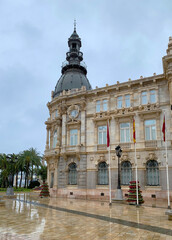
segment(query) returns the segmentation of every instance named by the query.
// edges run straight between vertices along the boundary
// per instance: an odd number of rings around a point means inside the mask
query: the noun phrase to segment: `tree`
[[[7,160],[7,155],[5,154],[0,154],[0,167],[1,171],[2,185],[1,187],[5,187],[4,188],[8,186],[8,180],[9,172],[9,168],[8,164],[9,164]]]
[[[29,177],[30,175],[31,177],[31,181],[33,178],[33,173],[34,167],[39,167],[41,164],[41,157],[37,151],[36,149],[31,148],[28,150],[23,151],[20,155],[20,163],[22,160],[23,171],[24,169],[25,175],[25,187],[28,187]]]
[[[36,171],[37,176],[40,176],[44,183],[47,178],[47,166],[45,166],[41,165],[40,168],[39,167]]]

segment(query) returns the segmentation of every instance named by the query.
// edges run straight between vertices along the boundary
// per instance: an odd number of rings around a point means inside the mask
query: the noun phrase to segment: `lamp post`
[[[120,146],[119,145],[114,149],[116,150],[116,154],[118,158],[118,181],[117,190],[115,195],[115,199],[113,200],[118,201],[123,201],[123,196],[121,188],[120,173],[120,158],[122,155],[122,150]]]
[[[116,150],[116,154],[118,158],[118,184],[117,189],[121,189],[120,173],[120,158],[122,154],[122,150],[120,146],[119,145],[114,149]]]

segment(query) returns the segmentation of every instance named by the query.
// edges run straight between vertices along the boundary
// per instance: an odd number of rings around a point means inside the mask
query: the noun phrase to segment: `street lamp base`
[[[8,187],[6,193],[7,196],[14,196],[14,192],[13,188]]]
[[[112,200],[119,201],[123,201],[124,200],[123,195],[122,189],[117,189],[115,194],[115,198]]]

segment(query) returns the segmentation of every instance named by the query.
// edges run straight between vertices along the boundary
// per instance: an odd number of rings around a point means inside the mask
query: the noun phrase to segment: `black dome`
[[[82,86],[85,86],[87,91],[92,89],[90,84],[86,76],[87,72],[86,66],[84,62],[82,62],[83,58],[83,54],[80,50],[81,45],[81,41],[77,33],[75,28],[74,31],[70,38],[68,40],[69,52],[66,53],[66,58],[67,62],[64,63],[62,67],[62,75],[58,81],[56,85],[53,97],[55,97],[59,96],[62,91],[63,93],[63,90],[67,90],[76,89],[76,88],[81,89]]]
[[[53,98],[54,97],[58,96],[64,90],[76,89],[76,88],[80,89],[83,86],[85,86],[87,91],[92,89],[90,84],[86,76],[83,72],[82,70],[76,69],[69,69],[61,76],[56,85]]]

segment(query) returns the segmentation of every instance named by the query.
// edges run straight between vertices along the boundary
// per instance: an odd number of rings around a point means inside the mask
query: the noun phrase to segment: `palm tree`
[[[36,149],[30,148],[29,150],[25,150],[21,153],[20,154],[19,160],[20,164],[20,166],[22,166],[23,171],[24,169],[25,175],[25,187],[28,187],[29,177],[31,174],[31,181],[33,178],[33,171],[34,167],[39,167],[41,164],[41,158],[39,154]]]
[[[7,155],[5,154],[0,154],[0,165],[2,180],[2,187],[7,187],[8,185],[9,167],[8,164],[9,166],[9,164],[7,160]]]
[[[14,178],[15,174],[16,176],[16,181],[18,178],[18,169],[17,167],[18,155],[13,153],[14,154],[8,154],[7,157],[8,164],[9,170],[9,174],[13,175],[12,176],[12,186],[13,188]]]
[[[44,183],[47,178],[47,166],[41,165],[41,167],[36,170],[37,177],[38,176],[40,176]]]
[[[40,165],[41,167],[41,157],[37,151],[36,149],[32,148],[30,148],[29,151],[30,151],[31,159],[31,182],[33,179],[33,171],[34,173],[33,169],[34,171],[34,166],[38,168]]]

